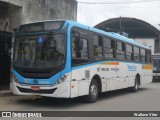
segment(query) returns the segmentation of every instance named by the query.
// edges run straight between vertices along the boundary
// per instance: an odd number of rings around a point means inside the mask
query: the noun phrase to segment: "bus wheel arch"
[[[132,92],[137,92],[139,88],[140,82],[140,76],[138,72],[135,77],[135,79],[134,86],[130,88]]]
[[[137,73],[136,77],[138,80],[138,84],[140,85],[141,84],[140,79],[140,75],[141,74]]]

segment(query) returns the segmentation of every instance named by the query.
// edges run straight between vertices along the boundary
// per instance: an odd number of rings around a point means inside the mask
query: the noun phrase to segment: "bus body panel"
[[[139,64],[123,62],[111,61],[106,61],[104,62],[100,62],[91,64],[87,66],[86,65],[79,67],[80,66],[72,68],[71,90],[71,97],[76,97],[84,95],[87,95],[89,90],[88,89],[91,81],[94,76],[96,75],[100,76],[102,85],[102,92],[110,91],[120,89],[131,87],[133,87],[135,84],[135,79],[137,74],[141,75],[140,76],[140,85],[143,85],[151,82],[152,81],[151,77],[152,71],[151,66],[150,69],[143,69],[143,64]],[[148,65],[146,66],[150,66],[152,65]],[[73,89],[72,87],[73,85],[74,87]],[[81,86],[82,84],[83,86],[83,87]],[[119,72],[122,71],[124,72]]]

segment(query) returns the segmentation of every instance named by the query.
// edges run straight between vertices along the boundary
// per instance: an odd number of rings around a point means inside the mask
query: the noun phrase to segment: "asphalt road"
[[[155,82],[147,85],[141,86],[138,92],[134,93],[131,92],[125,89],[111,92],[104,93],[100,95],[98,101],[95,103],[89,104],[91,103],[86,103],[81,100],[81,98],[67,99],[57,99],[53,98],[49,99],[45,99],[38,96],[9,96],[1,97],[0,100],[0,111],[160,111],[160,82]],[[69,119],[70,118],[65,118],[65,120]],[[57,118],[57,120],[59,119],[61,118]],[[127,118],[124,119],[128,120]]]

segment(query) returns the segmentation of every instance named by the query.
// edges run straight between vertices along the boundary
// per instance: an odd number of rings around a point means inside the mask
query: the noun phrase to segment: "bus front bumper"
[[[12,89],[13,87],[13,93],[17,95],[36,95],[49,97],[62,98],[70,98],[70,82],[65,82],[54,86],[38,85],[25,85],[17,83],[14,80],[12,85],[13,85]],[[38,89],[32,89],[34,88],[40,88]]]

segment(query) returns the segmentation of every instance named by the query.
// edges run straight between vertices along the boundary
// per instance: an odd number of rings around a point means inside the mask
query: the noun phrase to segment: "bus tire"
[[[85,101],[91,103],[93,103],[97,101],[99,93],[99,89],[97,81],[93,79],[91,82],[89,89],[89,93],[86,97],[85,95]]]
[[[131,87],[131,91],[133,92],[137,92],[139,88],[139,80],[137,76],[136,75],[135,82],[135,83],[133,87]]]

